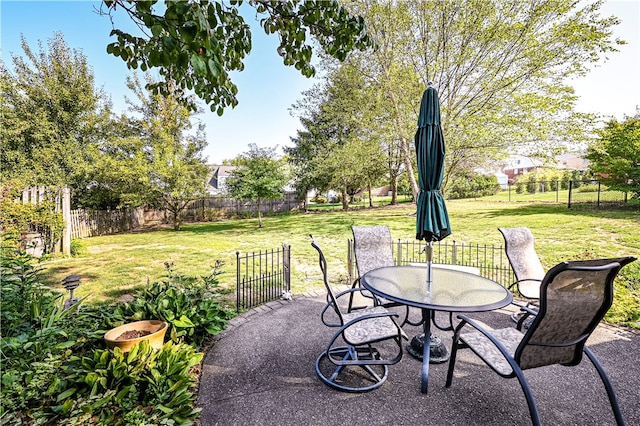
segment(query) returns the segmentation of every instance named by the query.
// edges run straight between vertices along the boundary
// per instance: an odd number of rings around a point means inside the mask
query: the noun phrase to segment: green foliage
[[[623,325],[640,329],[640,266],[638,259],[636,261],[624,267],[617,276],[615,283],[615,291],[614,302],[612,306],[605,316],[605,320],[611,323]]]
[[[631,193],[633,197],[640,198],[640,113],[633,117],[626,117],[624,121],[620,123],[614,119],[606,123],[605,127],[599,133],[600,138],[592,143],[589,149],[587,157],[590,161],[590,170],[612,189]]]
[[[354,52],[348,59],[348,66],[357,68],[364,78],[361,90],[377,92],[369,99],[385,98],[387,107],[368,132],[392,123],[405,160],[405,169],[413,179],[412,144],[421,93],[431,79],[439,94],[447,152],[444,187],[448,186],[449,176],[459,170],[472,170],[509,152],[527,150],[532,154],[553,152],[563,148],[566,142],[587,141],[597,118],[575,111],[576,94],[566,83],[573,77],[582,75],[625,42],[614,38],[612,29],[620,22],[618,18],[601,14],[601,1],[587,3],[570,0],[543,0],[524,4],[518,0],[487,0],[474,2],[436,1],[373,2],[366,0],[349,2],[355,13],[362,14],[378,48],[364,53]],[[411,185],[415,196],[418,187]]]
[[[315,203],[324,204],[328,202],[327,196],[326,198],[325,196],[318,193],[314,196],[314,197],[310,199],[310,201]]]
[[[62,413],[70,416],[87,415],[97,423],[119,425],[128,424],[137,418],[148,424],[158,424],[170,420],[178,424],[189,424],[197,415],[199,410],[194,407],[195,397],[192,391],[196,379],[191,369],[202,361],[203,354],[195,352],[191,346],[168,341],[160,350],[154,350],[146,340],[126,353],[115,347],[113,351],[97,349],[88,357],[82,357],[81,366],[74,375],[74,386],[57,396]]]
[[[306,91],[304,99],[297,104],[296,108],[302,116],[301,121],[304,127],[292,141],[296,145],[284,149],[293,168],[296,185],[300,193],[315,189],[322,191],[333,189],[340,192],[344,211],[349,208],[349,201],[356,193],[370,185],[375,186],[385,181],[384,176],[388,174],[390,183],[394,186],[400,167],[395,158],[397,147],[390,145],[388,141],[393,139],[379,123],[385,121],[377,114],[383,106],[376,99],[376,93],[364,90],[364,78],[353,69],[346,65],[336,70],[332,70],[326,74],[324,83]]]
[[[72,239],[70,245],[70,254],[74,257],[81,256],[87,253],[87,249],[82,239]]]
[[[83,353],[91,334],[85,326],[87,322],[85,317],[73,314],[74,310],[64,310],[61,303],[61,294],[50,289],[41,283],[40,268],[34,264],[31,257],[22,253],[4,249],[0,266],[0,275],[2,283],[0,357],[2,364],[2,393],[0,411],[0,416],[16,420],[17,413],[23,413],[23,417],[49,417],[52,413],[45,413],[48,404],[53,404],[58,393],[69,385],[67,367],[73,358],[73,354]]]
[[[53,252],[53,244],[61,238],[64,227],[64,221],[61,213],[55,211],[55,204],[52,202],[44,201],[37,204],[25,204],[14,198],[17,194],[13,193],[9,187],[4,187],[0,196],[0,227],[5,235],[5,243],[12,242],[24,249],[26,241],[23,240],[28,232],[35,232],[39,233],[43,236],[45,252]]]
[[[101,304],[64,310],[60,300],[62,295],[43,285],[40,269],[28,255],[3,247],[0,274],[2,280],[0,358],[2,364],[0,414],[3,424],[54,424],[67,425],[90,424],[191,424],[200,411],[195,408],[194,384],[195,380],[194,366],[201,362],[203,355],[193,348],[203,341],[205,333],[216,333],[223,329],[230,313],[218,307],[215,300],[219,263],[209,276],[195,278],[174,274],[170,267],[167,281],[151,288],[138,298],[145,303],[132,306],[146,308],[143,315],[148,319],[164,319],[173,322],[172,339],[156,352],[147,342],[135,346],[129,353],[122,353],[120,349],[104,350],[103,335],[110,328],[124,320],[131,321],[141,310],[122,308]],[[126,316],[129,310],[134,316]]]
[[[494,195],[500,191],[500,187],[496,175],[482,175],[475,173],[466,173],[465,175],[457,178],[447,185],[447,198],[454,199],[480,197]]]
[[[129,101],[130,110],[140,115],[137,119],[121,118],[122,123],[113,128],[118,131],[119,137],[106,140],[100,154],[95,159],[99,176],[93,190],[100,188],[108,191],[116,186],[120,203],[117,207],[135,207],[144,202],[166,209],[171,213],[175,230],[179,229],[181,222],[180,214],[191,201],[204,196],[206,176],[209,170],[202,155],[206,142],[203,123],[199,123],[194,127],[192,120],[195,116],[178,100],[182,92],[174,80],[168,83],[166,90],[171,90],[170,94],[163,96],[144,90],[136,74],[127,80],[128,87],[135,93],[137,102]],[[147,74],[147,81],[150,85],[154,80]]]
[[[8,179],[19,179],[22,186],[51,185],[60,186],[66,184],[74,188],[87,187],[87,174],[90,168],[89,153],[94,147],[103,126],[109,115],[108,103],[104,92],[95,87],[94,77],[86,58],[81,52],[67,46],[61,33],[56,33],[47,42],[46,47],[39,41],[39,53],[32,50],[23,36],[22,41],[23,56],[12,55],[13,74],[4,63],[0,64],[0,114],[2,121],[0,128],[0,163],[2,167],[0,182],[4,185]]]
[[[227,319],[231,317],[232,312],[219,306],[216,290],[219,283],[218,277],[221,273],[222,262],[217,262],[212,271],[209,275],[200,277],[188,277],[175,273],[172,264],[166,262],[167,276],[165,280],[150,284],[132,301],[117,305],[114,314],[114,318],[130,321],[135,321],[147,319],[160,319],[170,324],[170,330],[169,334],[174,341],[184,340],[200,345],[207,336],[217,334],[225,328]]]
[[[164,14],[155,5],[156,1],[104,0],[108,15],[115,22],[116,10],[123,10],[137,26],[144,29],[145,37],[138,37],[116,28],[110,33],[118,39],[107,46],[107,52],[122,59],[129,68],[146,71],[156,67],[165,81],[149,83],[147,87],[156,94],[172,94],[166,84],[171,80],[178,81],[183,90],[192,90],[220,116],[227,106],[235,107],[238,102],[236,97],[238,90],[229,75],[229,71],[240,71],[244,69],[243,59],[251,50],[251,35],[249,27],[237,10],[243,1],[232,1],[230,5],[224,3],[205,0],[195,2],[184,0],[164,2]],[[277,50],[285,65],[293,66],[308,78],[316,73],[312,64],[312,49],[308,40],[308,34],[314,36],[327,53],[342,61],[353,48],[363,49],[371,44],[362,18],[350,16],[338,2],[326,2],[319,4],[312,0],[283,2],[247,2],[262,18],[258,19],[267,34],[278,33],[280,44]]]

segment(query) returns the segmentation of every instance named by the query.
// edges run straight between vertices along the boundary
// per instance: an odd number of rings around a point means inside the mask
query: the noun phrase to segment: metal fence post
[[[571,209],[571,202],[573,186],[573,180],[569,180],[569,185],[568,202],[568,209]]]
[[[290,268],[290,250],[291,246],[283,243],[283,248],[284,254],[283,259],[284,281],[285,281],[286,291],[291,291]]]
[[[452,264],[456,265],[457,263],[457,249],[456,242],[457,241],[453,240],[452,247]]]
[[[241,280],[240,276],[241,271],[240,264],[240,253],[238,250],[236,253],[236,261],[237,269],[236,273],[237,281],[237,288],[236,295],[237,293],[236,302],[236,311],[239,312],[241,307],[240,305],[241,289]]]

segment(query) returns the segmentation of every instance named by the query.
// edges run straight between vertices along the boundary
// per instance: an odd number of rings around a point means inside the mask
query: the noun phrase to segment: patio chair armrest
[[[365,290],[367,290],[366,289],[359,287],[353,288],[352,286],[352,288],[345,290],[341,292],[336,295],[336,299],[338,299],[343,296],[357,292],[361,292]]]
[[[334,309],[333,304],[330,300],[324,307],[321,313],[321,319],[324,325],[328,326],[329,327],[340,327],[341,325],[340,323],[336,322],[330,322],[325,319],[325,315],[327,311],[329,308]]]
[[[460,332],[464,326],[468,324],[482,334],[493,343],[509,363],[514,369],[515,362],[509,352],[504,345],[493,336],[490,331],[485,328],[477,322],[465,315],[460,314],[456,317],[461,320],[461,321],[456,328],[453,339],[455,344],[458,340],[460,336]]]
[[[542,280],[543,279],[529,278],[524,278],[526,279],[517,280],[507,286],[507,289],[511,290],[519,284],[519,283],[529,281],[540,282],[541,284]]]

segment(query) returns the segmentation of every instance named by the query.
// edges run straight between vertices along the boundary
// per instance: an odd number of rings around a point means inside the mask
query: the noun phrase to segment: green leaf
[[[192,21],[188,21],[190,22],[185,23],[183,27],[180,28],[180,32],[184,40],[187,44],[192,42],[196,36],[198,29],[196,23]]]
[[[209,59],[207,63],[209,69],[211,73],[215,79],[218,79],[220,75],[220,70],[216,63],[213,59]]]
[[[56,402],[59,402],[73,395],[77,390],[76,388],[70,388],[59,394],[57,398],[56,397]]]
[[[159,37],[162,33],[164,29],[161,24],[156,24],[151,27],[151,30],[154,37]]]
[[[154,407],[160,410],[166,414],[170,414],[174,412],[174,409],[167,407],[161,404],[159,404]]]
[[[74,341],[66,341],[56,344],[55,347],[57,349],[65,349],[74,346],[76,342]]]
[[[207,66],[203,58],[199,55],[195,54],[196,55],[191,55],[190,62],[195,74],[201,75],[204,76],[207,74]]]
[[[178,327],[184,327],[182,328],[189,327],[195,327],[195,326],[191,320],[187,317],[183,315],[178,319],[173,321],[173,324],[177,326]]]

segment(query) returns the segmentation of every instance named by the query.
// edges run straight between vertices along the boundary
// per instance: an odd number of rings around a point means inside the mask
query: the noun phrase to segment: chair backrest
[[[636,259],[632,257],[619,258],[563,262],[550,269],[545,276],[541,285],[539,311],[515,352],[515,359],[523,370],[552,364],[577,365],[581,361],[583,348],[586,341],[611,306],[613,299],[613,281],[620,269]]]
[[[392,241],[390,230],[387,226],[352,226],[352,230],[354,238],[354,251],[359,277],[370,271],[381,267],[392,266],[395,264],[391,245]]]
[[[523,296],[531,298],[538,298],[537,290],[540,282],[545,277],[545,271],[535,250],[534,242],[534,237],[528,227],[518,227],[516,228],[498,228],[505,240],[505,249],[507,257],[518,282],[518,287]],[[532,291],[528,293],[525,287],[528,280],[532,280],[535,282]]]
[[[328,279],[327,262],[323,252],[316,240],[314,236],[310,234],[312,241],[311,243],[312,247],[316,249],[319,254],[319,265],[322,272],[323,278],[324,283],[327,291],[327,301],[332,303],[335,312],[338,316],[342,325],[343,323],[342,313],[339,308],[337,301],[336,295],[333,290],[330,284]]]

